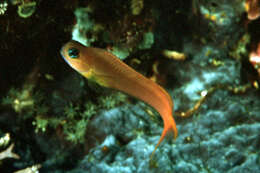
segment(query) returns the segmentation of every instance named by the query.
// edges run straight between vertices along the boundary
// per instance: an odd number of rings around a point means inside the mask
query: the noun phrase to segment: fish
[[[160,115],[163,121],[164,125],[163,131],[158,142],[153,151],[151,155],[151,159],[160,144],[168,133],[172,133],[175,141],[178,133],[175,121],[173,117],[173,103],[172,99],[166,90],[151,80],[142,75],[126,64],[117,57],[104,49],[92,47],[87,47],[80,43],[76,41],[72,40],[67,43],[61,48],[60,52],[65,61],[75,70],[89,80],[93,81],[104,87],[115,89],[141,100],[149,105],[155,109]]]

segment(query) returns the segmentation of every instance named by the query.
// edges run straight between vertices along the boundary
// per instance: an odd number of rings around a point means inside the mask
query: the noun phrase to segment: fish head
[[[60,52],[64,60],[74,69],[80,73],[87,73],[91,70],[90,66],[91,62],[91,57],[85,55],[88,55],[84,53],[86,49],[86,47],[82,44],[76,41],[72,40],[64,45],[61,49]]]

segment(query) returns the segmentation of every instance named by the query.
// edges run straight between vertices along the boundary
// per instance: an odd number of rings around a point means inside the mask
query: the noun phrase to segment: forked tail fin
[[[178,130],[177,130],[175,122],[172,116],[166,123],[164,120],[164,128],[160,138],[152,153],[150,157],[150,161],[151,160],[156,150],[165,137],[169,132],[173,132],[174,136],[174,140],[175,140],[178,134]]]

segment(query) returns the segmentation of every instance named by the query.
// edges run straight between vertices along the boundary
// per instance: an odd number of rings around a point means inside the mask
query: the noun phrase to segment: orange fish
[[[156,83],[137,72],[108,51],[98,48],[86,47],[78,42],[74,41],[70,41],[62,47],[61,54],[67,63],[74,69],[82,75],[88,79],[96,82],[100,85],[106,87],[115,89],[121,91],[137,98],[143,101],[153,107],[157,111],[158,111],[163,120],[164,124],[164,128],[158,143],[152,153],[151,157],[168,132],[174,132],[174,140],[177,136],[177,130],[175,122],[172,115],[173,111],[173,103],[171,98],[167,92],[161,87]]]

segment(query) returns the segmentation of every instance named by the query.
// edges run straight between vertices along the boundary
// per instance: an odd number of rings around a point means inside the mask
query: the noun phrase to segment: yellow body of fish
[[[163,120],[164,124],[164,129],[160,138],[151,156],[153,155],[156,149],[162,141],[168,132],[174,132],[174,138],[178,137],[177,136],[177,130],[175,122],[172,115],[173,111],[173,103],[171,98],[167,92],[161,87],[157,84],[136,71],[120,60],[115,56],[109,52],[99,48],[87,47],[75,41],[71,41],[65,44],[61,50],[61,53],[66,62],[73,68],[88,79],[93,80],[102,86],[111,88],[119,90],[137,98],[145,102],[151,106],[157,111],[158,111]]]

